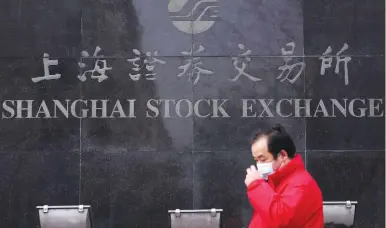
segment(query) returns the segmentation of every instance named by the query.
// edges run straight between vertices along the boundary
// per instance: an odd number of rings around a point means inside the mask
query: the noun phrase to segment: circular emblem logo
[[[218,17],[218,0],[169,0],[168,9],[170,17],[174,26],[179,30],[185,33],[192,34],[198,34],[206,31],[212,27]]]

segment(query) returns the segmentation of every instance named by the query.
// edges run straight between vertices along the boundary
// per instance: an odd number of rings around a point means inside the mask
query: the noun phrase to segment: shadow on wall
[[[131,67],[124,58],[114,58],[109,61],[109,66],[114,70],[114,74],[107,80],[102,83],[90,85],[86,84],[82,84],[82,96],[86,99],[108,99],[113,101],[117,100],[136,99],[135,109],[138,114],[134,120],[126,119],[122,120],[104,119],[88,119],[82,122],[82,132],[84,132],[84,148],[89,147],[98,147],[102,148],[111,147],[118,150],[125,147],[130,150],[166,150],[170,149],[172,143],[161,117],[147,119],[144,114],[146,111],[146,101],[150,99],[157,99],[158,95],[156,84],[151,81],[145,80],[133,81],[128,79],[127,72],[130,72]],[[140,49],[141,45],[141,30],[136,11],[131,1],[118,0],[111,3],[107,3],[103,1],[99,2],[98,6],[94,6],[104,15],[101,15],[91,12],[87,21],[83,22],[83,26],[88,28],[84,33],[84,45],[91,49],[96,46],[103,45],[103,50],[122,50],[124,56],[124,50]],[[128,102],[122,102],[123,110],[130,110]],[[107,110],[112,110],[116,103],[111,103],[107,105]],[[143,67],[138,73],[144,75],[149,72]],[[105,7],[114,9],[113,13],[104,9]],[[104,18],[105,20],[95,20],[89,18]],[[106,57],[113,53],[106,52]]]
[[[0,207],[0,219],[1,227],[34,227],[38,224],[35,206],[44,204],[55,205],[74,205],[78,203],[79,197],[78,190],[85,194],[84,188],[79,189],[79,142],[81,136],[92,145],[99,140],[102,148],[108,150],[110,146],[120,139],[134,141],[133,145],[138,147],[148,144],[152,148],[168,148],[170,139],[161,118],[154,118],[150,123],[143,116],[139,116],[135,121],[128,122],[110,121],[105,119],[97,120],[82,121],[82,135],[79,135],[80,120],[75,118],[42,119],[19,119],[1,120],[0,139],[0,151],[5,154],[2,158],[1,165],[0,201],[5,203]],[[82,84],[80,92],[79,81],[76,76],[78,72],[76,59],[64,59],[51,73],[55,74],[60,72],[63,76],[61,80],[46,82],[36,85],[31,82],[30,75],[38,75],[43,72],[41,59],[34,61],[23,59],[8,59],[1,62],[8,67],[9,74],[4,74],[0,77],[1,99],[25,99],[35,100],[37,104],[44,100],[58,99],[62,101],[66,99],[77,100],[81,95],[83,99],[124,99],[136,98],[140,100],[146,100],[157,96],[155,84],[148,81],[134,84],[127,80],[127,76],[117,72],[102,85],[90,82]],[[88,22],[88,26],[93,31],[86,40],[85,49],[89,50],[102,42],[93,39],[103,33],[115,35],[111,39],[112,44],[120,44],[129,48],[138,47],[140,38],[138,32],[134,35],[128,32],[136,29],[138,25],[134,8],[131,3],[121,0],[122,8],[116,5],[118,1],[114,1],[110,6],[117,9],[116,15],[127,15],[123,21],[127,27],[120,35],[110,29],[114,28],[110,20],[102,20],[112,15],[99,15],[102,19]],[[90,204],[93,208],[101,204],[99,208],[107,208],[120,207],[115,205],[116,201],[105,202],[97,201],[112,192],[103,192],[103,188],[109,190],[109,180],[102,184],[97,181],[99,176],[95,175],[86,180],[94,191],[89,194],[89,198],[81,199],[85,204]],[[141,197],[119,189],[114,192],[118,199],[124,199],[126,203],[131,198]],[[95,159],[95,163],[89,162],[89,166],[99,167],[103,162],[103,155]],[[114,211],[96,211],[100,217],[109,216]],[[125,218],[122,224],[128,220],[127,215],[120,215],[117,211],[111,218]],[[120,178],[133,178],[131,173],[124,173]],[[117,62],[112,68],[119,71],[120,67]],[[175,188],[170,190],[170,195],[177,195]],[[148,170],[158,170],[157,163]],[[138,214],[145,216],[146,211],[139,211]],[[123,37],[128,39],[122,39],[124,44],[120,43],[119,37]],[[15,75],[25,75],[25,77],[11,77]],[[121,189],[126,189],[130,187],[129,183]],[[26,9],[31,14],[34,9]],[[107,21],[107,24],[96,24]],[[145,109],[142,105],[137,109]],[[63,77],[68,75],[73,75],[73,77]],[[175,169],[176,174],[181,170]],[[39,107],[33,106],[35,111]],[[162,136],[157,139],[157,134]],[[42,18],[48,15],[42,14]],[[79,17],[79,29],[81,21]],[[127,227],[123,225],[115,227]],[[120,18],[116,18],[113,23]]]

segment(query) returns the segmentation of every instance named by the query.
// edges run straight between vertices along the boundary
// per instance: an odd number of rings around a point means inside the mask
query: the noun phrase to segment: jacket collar
[[[303,160],[299,154],[296,154],[294,157],[288,164],[276,171],[272,174],[268,176],[268,181],[274,183],[272,184],[277,185],[285,179],[292,175],[295,172],[299,170],[303,170],[305,169]]]

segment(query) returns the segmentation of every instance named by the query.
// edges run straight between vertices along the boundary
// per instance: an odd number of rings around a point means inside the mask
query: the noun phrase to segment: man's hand
[[[263,176],[259,173],[254,165],[250,166],[246,171],[247,173],[246,176],[245,181],[245,185],[248,187],[252,182],[256,180],[263,179]]]

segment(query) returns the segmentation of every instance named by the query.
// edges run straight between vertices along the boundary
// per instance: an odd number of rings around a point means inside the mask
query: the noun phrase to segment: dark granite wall
[[[384,0],[286,0],[219,0],[217,8],[211,8],[201,20],[212,20],[218,9],[216,22],[206,32],[198,33],[206,25],[198,21],[206,3],[191,11],[196,0],[191,0],[181,11],[181,16],[193,12],[191,16],[176,23],[184,28],[185,32],[179,30],[173,25],[167,5],[178,6],[175,1],[161,0],[68,0],[64,1],[44,0],[2,0],[0,4],[0,100],[34,100],[33,108],[38,109],[40,101],[108,99],[112,101],[121,100],[124,110],[131,108],[125,99],[136,99],[135,108],[136,118],[81,118],[60,116],[56,118],[0,118],[0,225],[5,228],[29,228],[38,226],[35,206],[41,205],[66,205],[89,204],[92,208],[96,228],[151,228],[169,228],[167,209],[198,209],[215,207],[224,209],[222,227],[231,228],[247,227],[252,212],[245,194],[244,177],[246,168],[253,163],[249,148],[249,139],[253,132],[277,122],[283,124],[292,135],[308,169],[318,182],[326,200],[359,200],[355,224],[358,228],[385,227],[385,117],[354,116],[318,117],[282,117],[276,114],[272,117],[242,118],[242,99],[312,99],[312,109],[317,108],[315,101],[332,99],[385,99],[384,12]],[[230,99],[223,107],[231,117],[225,118],[191,116],[183,119],[172,110],[169,117],[146,118],[146,102],[150,99],[168,99],[197,101],[201,99]],[[136,73],[127,59],[136,58],[134,48],[142,53],[158,51],[158,62],[153,70],[143,67]],[[99,65],[103,69],[103,59],[111,69],[105,72],[108,78],[100,82],[89,75],[83,82],[76,76],[93,69],[96,60],[93,56],[96,46],[101,47]],[[298,63],[288,79],[296,76],[296,70],[305,67],[296,81],[277,79],[285,62],[282,51],[290,51],[292,41],[295,45],[289,65]],[[50,74],[61,74],[60,79],[32,82],[32,78],[44,75],[42,57],[46,52],[52,60],[58,60],[58,65],[50,67]],[[338,53],[346,42],[348,48],[341,54],[351,58],[348,65],[349,83],[345,86],[344,63],[340,63],[340,73],[334,73]],[[203,71],[195,84],[188,81],[197,79],[197,72],[178,76],[189,59],[194,57]],[[331,45],[332,66],[321,76],[321,56]],[[247,62],[245,72],[251,76],[242,75],[235,81],[238,72],[233,64],[236,57]],[[213,113],[205,103],[200,110],[201,114]],[[130,73],[143,75],[137,81],[130,77]],[[282,113],[289,113],[293,108],[283,105]],[[240,55],[247,50],[251,51],[249,59]],[[383,103],[375,114],[383,113]],[[190,111],[186,108],[181,108],[182,115]],[[255,110],[259,113],[264,109],[256,106]],[[80,106],[76,106],[76,113],[80,112]],[[192,49],[198,52],[189,54]],[[111,111],[113,103],[108,105]]]

